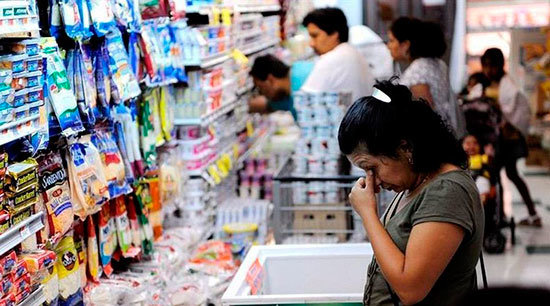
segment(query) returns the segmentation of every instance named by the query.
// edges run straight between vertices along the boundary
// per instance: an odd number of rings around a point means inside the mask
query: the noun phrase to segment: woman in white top
[[[394,60],[404,62],[409,65],[400,78],[400,83],[409,87],[414,97],[426,100],[448,125],[453,128],[459,138],[464,134],[464,123],[462,115],[459,110],[456,97],[451,90],[447,65],[440,59],[446,51],[446,45],[443,33],[439,25],[429,22],[424,22],[414,18],[400,17],[390,26],[388,47]]]

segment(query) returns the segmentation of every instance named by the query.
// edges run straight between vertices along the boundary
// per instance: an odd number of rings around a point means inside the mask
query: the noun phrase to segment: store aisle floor
[[[530,175],[528,173],[525,177],[533,198],[536,203],[538,211],[543,220],[543,228],[519,227],[516,228],[516,245],[512,246],[509,240],[505,254],[495,255],[484,254],[487,271],[489,286],[508,285],[533,286],[542,286],[550,289],[550,174],[542,175]],[[518,192],[513,187],[513,214],[517,222],[527,215],[527,211]],[[541,253],[534,253],[527,251],[534,248]],[[506,228],[503,232],[508,238],[510,233]],[[527,173],[531,172],[535,169],[527,168]],[[480,276],[478,284],[482,284]]]

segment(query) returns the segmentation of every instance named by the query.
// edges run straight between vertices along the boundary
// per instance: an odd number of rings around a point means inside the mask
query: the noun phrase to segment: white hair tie
[[[375,87],[374,86],[372,97],[376,98],[378,100],[386,103],[390,103],[392,101],[390,97],[385,93],[379,89]]]

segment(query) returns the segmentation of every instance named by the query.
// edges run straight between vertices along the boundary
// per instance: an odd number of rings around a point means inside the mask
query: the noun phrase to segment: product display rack
[[[20,303],[19,302],[18,306],[39,306],[43,305],[46,301],[46,298],[43,291],[43,287],[41,285],[39,288],[32,293],[25,299]]]
[[[44,227],[43,220],[44,216],[42,212],[36,214],[16,225],[12,227],[6,232],[0,235],[0,256],[4,254],[18,245],[22,242],[27,238],[36,233]]]

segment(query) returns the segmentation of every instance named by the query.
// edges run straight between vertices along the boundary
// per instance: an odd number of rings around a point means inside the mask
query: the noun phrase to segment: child
[[[472,176],[476,183],[476,185],[481,196],[482,203],[485,203],[488,197],[490,197],[493,192],[491,187],[489,165],[490,167],[489,156],[485,154],[481,154],[481,148],[478,139],[472,134],[464,136],[462,143],[463,148],[469,157],[469,169]]]

